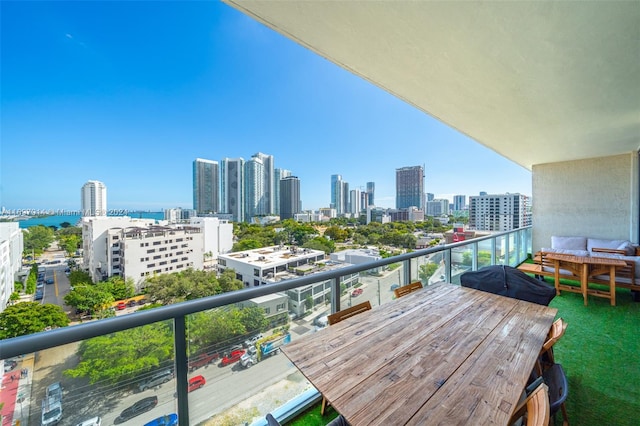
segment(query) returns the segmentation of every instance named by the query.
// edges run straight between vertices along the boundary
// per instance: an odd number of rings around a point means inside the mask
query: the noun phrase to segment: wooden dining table
[[[525,386],[557,311],[552,308],[451,284],[437,284],[425,288],[293,341],[281,349],[310,382],[351,425],[455,425],[484,424],[507,425]]]

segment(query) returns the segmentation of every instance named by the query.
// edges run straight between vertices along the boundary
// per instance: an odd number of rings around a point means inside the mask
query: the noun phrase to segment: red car
[[[199,389],[203,386],[204,386],[206,382],[205,378],[201,375],[198,375],[188,380],[188,392],[190,392]]]
[[[244,355],[246,351],[244,350],[233,350],[229,355],[222,358],[220,365],[223,366],[229,365],[236,362],[240,360],[243,354]]]
[[[196,369],[207,365],[213,362],[219,358],[219,355],[216,353],[204,353],[195,357],[189,361],[189,371],[192,371]]]
[[[127,305],[125,304],[127,303],[121,302],[117,304],[116,309],[118,310],[122,310],[126,309]]]
[[[363,293],[363,289],[362,288],[358,288],[354,290],[353,290],[351,295],[353,296],[351,297],[356,297]]]

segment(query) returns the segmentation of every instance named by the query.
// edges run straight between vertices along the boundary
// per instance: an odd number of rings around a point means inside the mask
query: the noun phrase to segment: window
[[[265,314],[268,315],[270,314],[270,308],[266,307],[268,308],[264,308]]]
[[[148,249],[147,251],[148,255],[150,253],[155,253],[155,249]]]
[[[157,241],[153,242],[153,244],[154,246],[159,245],[162,243],[160,241]]]
[[[260,270],[256,268],[254,268],[254,276],[260,276]]]
[[[219,265],[224,266],[226,266],[226,259],[219,259],[218,261]]]
[[[283,303],[282,304],[278,304],[276,307],[276,311],[280,311],[285,310],[286,306],[285,305],[287,304]]]

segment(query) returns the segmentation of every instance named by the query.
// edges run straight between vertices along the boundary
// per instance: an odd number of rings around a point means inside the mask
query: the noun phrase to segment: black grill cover
[[[495,265],[482,268],[477,271],[470,271],[463,273],[460,277],[460,281],[462,286],[476,289],[492,293],[522,300],[548,306],[550,302],[555,296],[555,288],[548,285],[543,282],[531,277],[518,269],[509,266],[499,265]]]

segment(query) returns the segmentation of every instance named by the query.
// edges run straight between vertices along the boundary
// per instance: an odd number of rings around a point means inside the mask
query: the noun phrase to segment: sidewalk
[[[2,426],[12,426],[17,425],[24,426],[28,424],[29,413],[34,362],[34,355],[30,354],[20,358],[16,358],[18,365],[12,370],[2,376],[2,384],[0,392],[0,403],[4,403],[2,410]],[[22,370],[26,371],[26,376],[21,374]]]

